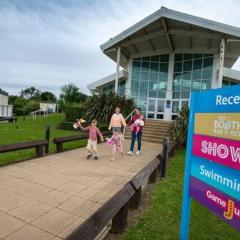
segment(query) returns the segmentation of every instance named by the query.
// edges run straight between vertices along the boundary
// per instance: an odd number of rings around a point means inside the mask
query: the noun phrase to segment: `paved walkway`
[[[110,150],[106,143],[99,145],[100,160],[85,160],[85,149],[78,149],[48,156],[40,159],[36,159],[0,168],[0,239],[15,240],[36,240],[63,239],[67,236],[89,216],[117,192],[135,175],[160,152],[161,148],[160,144],[143,143],[143,153],[139,156],[119,156],[114,162],[110,161]],[[126,141],[124,145],[129,146],[129,142]]]

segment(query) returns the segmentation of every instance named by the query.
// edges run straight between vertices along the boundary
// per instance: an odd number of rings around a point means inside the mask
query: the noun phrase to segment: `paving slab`
[[[115,161],[110,161],[111,157],[111,148],[105,143],[98,145],[99,151],[99,160],[86,160],[86,149],[82,148],[46,156],[42,158],[26,161],[0,168],[0,239],[15,240],[25,239],[32,240],[64,239],[85,220],[96,211],[107,201],[113,196],[141,170],[161,152],[161,145],[143,142],[143,152],[138,156],[118,155]],[[129,141],[124,142],[126,152],[129,146]]]

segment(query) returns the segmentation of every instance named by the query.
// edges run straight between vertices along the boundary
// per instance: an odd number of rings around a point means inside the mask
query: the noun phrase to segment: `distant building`
[[[0,105],[8,105],[8,94],[0,90]]]
[[[13,110],[13,106],[12,105],[8,105],[8,94],[5,92],[0,90],[0,118],[7,118],[12,117]]]
[[[122,95],[133,98],[136,104],[141,108],[148,119],[158,119],[171,120],[176,118],[178,109],[189,103],[189,98],[192,91],[203,91],[207,89],[223,87],[240,83],[240,71],[232,70],[231,68],[240,55],[240,28],[179,12],[162,7],[162,8],[109,40],[101,46],[103,53],[116,62],[116,72],[87,86],[90,90],[99,89],[105,91],[114,91]],[[120,71],[121,66],[124,70]]]

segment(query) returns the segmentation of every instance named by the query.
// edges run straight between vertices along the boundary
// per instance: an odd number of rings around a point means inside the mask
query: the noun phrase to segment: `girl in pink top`
[[[87,159],[90,159],[94,154],[94,159],[97,160],[98,160],[97,142],[98,135],[103,143],[103,137],[100,131],[97,127],[97,120],[93,119],[95,120],[92,120],[91,125],[87,127],[82,127],[81,122],[79,122],[79,125],[82,130],[89,131],[89,137],[87,146],[88,156],[87,154]]]

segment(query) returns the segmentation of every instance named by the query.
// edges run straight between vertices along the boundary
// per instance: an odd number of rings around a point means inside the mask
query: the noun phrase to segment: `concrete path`
[[[103,143],[98,146],[100,155],[100,160],[85,160],[86,152],[85,148],[68,151],[59,154],[55,154],[38,159],[31,160],[0,168],[0,239],[13,240],[36,240],[63,239],[67,236],[87,218],[93,213],[118,191],[149,162],[155,158],[161,151],[161,147],[159,144],[143,143],[143,153],[138,156],[119,155],[114,162],[110,161],[111,150],[107,144]],[[125,141],[126,151],[128,150],[129,142]]]

